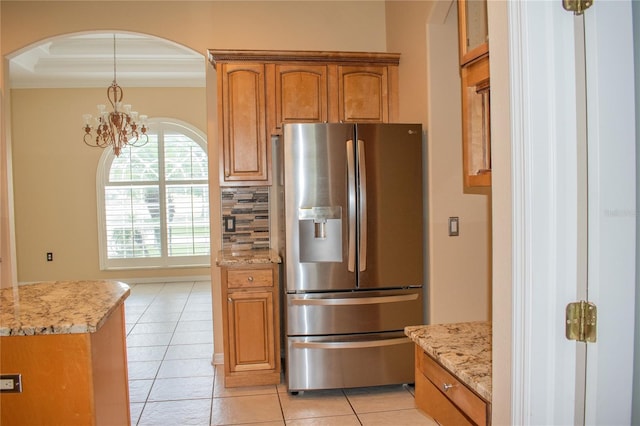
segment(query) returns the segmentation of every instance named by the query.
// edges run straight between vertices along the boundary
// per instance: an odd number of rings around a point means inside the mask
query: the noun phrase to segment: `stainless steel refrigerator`
[[[289,392],[315,389],[342,388],[414,382],[413,345],[403,333],[404,326],[423,324],[423,216],[422,133],[420,124],[337,124],[284,124],[281,156],[284,214],[284,249],[286,378]]]

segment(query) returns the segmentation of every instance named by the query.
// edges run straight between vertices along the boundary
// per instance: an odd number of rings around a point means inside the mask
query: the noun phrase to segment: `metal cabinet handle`
[[[246,279],[250,282],[253,282],[254,280],[253,276],[250,276]]]
[[[454,385],[452,384],[444,383],[442,387],[443,387],[443,391],[446,392],[450,389],[454,387]]]

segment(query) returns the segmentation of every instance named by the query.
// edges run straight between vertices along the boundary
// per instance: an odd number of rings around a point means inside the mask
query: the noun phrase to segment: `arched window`
[[[208,266],[210,262],[210,236],[207,147],[205,135],[190,125],[175,120],[161,119],[149,119],[148,144],[138,147],[128,147],[122,150],[119,157],[115,156],[112,149],[105,149],[97,171],[99,232],[101,269],[196,266]]]

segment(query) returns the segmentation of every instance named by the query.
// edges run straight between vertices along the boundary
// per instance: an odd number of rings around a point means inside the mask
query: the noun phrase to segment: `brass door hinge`
[[[570,11],[574,13],[574,15],[582,15],[586,9],[592,6],[594,0],[562,0],[563,6],[565,10]]]
[[[566,338],[569,340],[574,340],[582,342],[596,342],[597,310],[596,306],[592,303],[584,301],[579,302],[569,303],[566,308]]]

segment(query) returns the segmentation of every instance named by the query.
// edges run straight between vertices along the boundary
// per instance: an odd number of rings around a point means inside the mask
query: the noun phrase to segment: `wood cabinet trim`
[[[251,62],[278,63],[293,62],[363,64],[366,63],[376,64],[399,65],[400,53],[374,52],[323,51],[266,50],[244,50],[222,49],[208,49],[208,56],[210,63],[216,68],[217,64],[229,62]]]

